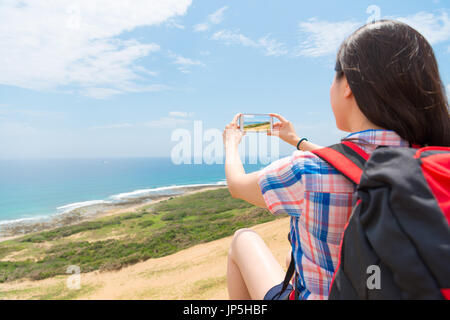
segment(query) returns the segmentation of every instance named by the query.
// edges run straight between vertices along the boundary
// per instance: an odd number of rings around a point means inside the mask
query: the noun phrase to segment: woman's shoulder
[[[306,191],[325,193],[353,193],[355,186],[337,170],[312,152],[296,151],[291,155],[291,163],[300,170],[302,174],[302,180]]]
[[[307,151],[294,151],[292,155],[289,157],[289,161],[291,162],[293,166],[296,166],[302,169],[305,174],[309,174],[314,173],[320,174],[337,173],[335,169],[315,154],[311,152]]]
[[[290,176],[299,180],[300,180],[302,176],[309,175],[316,175],[316,180],[321,178],[318,176],[333,174],[338,174],[340,175],[338,171],[316,155],[314,153],[302,151],[295,151],[289,156],[287,156],[273,162],[261,171],[261,175],[266,175],[284,177]]]
[[[304,192],[331,193],[354,193],[354,185],[333,167],[311,152],[299,151],[295,151],[289,156],[279,159],[260,171],[259,178],[259,183],[264,191],[271,188],[283,188],[301,185],[298,189]]]
[[[329,171],[334,169],[327,163],[312,152],[298,151],[294,151],[291,155],[283,157],[273,162],[263,170],[270,171],[274,171],[293,170],[305,172],[310,172],[315,170],[319,170],[318,174],[319,173],[326,169]]]

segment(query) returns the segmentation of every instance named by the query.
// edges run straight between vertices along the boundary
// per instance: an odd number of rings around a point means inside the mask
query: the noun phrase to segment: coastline
[[[160,189],[173,190],[170,192],[161,192],[158,194],[153,194],[137,197],[131,197],[116,203],[112,202],[97,203],[80,207],[69,211],[53,215],[45,219],[32,219],[8,222],[4,222],[0,227],[0,242],[11,240],[36,232],[47,231],[61,227],[76,225],[88,221],[92,221],[103,217],[135,212],[143,210],[149,206],[168,199],[210,190],[226,188],[226,185],[220,184],[204,184],[202,185],[193,185],[169,187]]]
[[[233,198],[226,187],[210,186],[186,190],[183,194],[164,201],[160,198],[158,203],[136,205],[135,212],[131,206],[123,213],[123,208],[109,212],[105,211],[101,213],[113,215],[65,227],[56,228],[52,230],[33,233],[0,243],[0,299],[11,297],[11,293],[6,287],[28,281],[37,281],[51,278],[60,279],[67,277],[68,267],[77,266],[82,274],[93,272],[116,272],[122,269],[150,259],[159,259],[200,244],[206,244],[216,240],[231,237],[236,230],[253,227],[260,224],[286,218],[282,216],[273,216],[268,210],[254,206],[242,200]],[[69,300],[82,293],[55,287],[55,292],[33,297],[43,299],[55,298],[61,294]]]

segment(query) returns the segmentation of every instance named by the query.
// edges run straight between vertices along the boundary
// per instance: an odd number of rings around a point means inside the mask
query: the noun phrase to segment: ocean
[[[167,194],[181,186],[214,185],[226,185],[224,165],[174,165],[170,158],[139,158],[135,159],[52,159],[0,160],[0,224],[13,221],[31,220],[44,218],[92,204],[121,201],[121,200],[163,192]],[[261,169],[263,165],[245,165],[246,171],[250,172]]]

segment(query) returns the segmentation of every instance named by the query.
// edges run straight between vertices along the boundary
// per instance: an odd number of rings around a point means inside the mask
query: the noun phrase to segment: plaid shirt
[[[258,181],[268,209],[274,214],[288,213],[291,217],[290,226],[292,250],[296,264],[296,286],[299,290],[301,299],[327,299],[333,275],[338,262],[340,242],[346,225],[352,212],[352,207],[356,197],[356,186],[349,181],[332,167],[315,155],[309,152],[295,151],[292,156],[276,161],[260,172]],[[386,130],[369,130],[352,134],[345,138],[353,141],[370,154],[380,145],[394,147],[408,147],[409,143],[398,136],[395,132]]]

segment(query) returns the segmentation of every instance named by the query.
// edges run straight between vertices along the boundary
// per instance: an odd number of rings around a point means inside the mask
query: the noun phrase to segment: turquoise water
[[[68,209],[102,201],[119,201],[128,197],[157,193],[162,187],[165,192],[175,186],[179,186],[203,184],[225,184],[224,165],[174,165],[170,159],[162,158],[141,158],[137,159],[78,159],[70,160],[64,159],[42,160],[0,160],[0,222],[22,219],[46,217]],[[262,165],[245,165],[248,172],[260,169]]]

